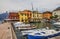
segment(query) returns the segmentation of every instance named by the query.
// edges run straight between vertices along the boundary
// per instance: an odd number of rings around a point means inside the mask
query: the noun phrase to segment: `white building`
[[[57,14],[60,19],[60,7],[57,8],[52,12],[54,17],[55,14],[56,16]]]

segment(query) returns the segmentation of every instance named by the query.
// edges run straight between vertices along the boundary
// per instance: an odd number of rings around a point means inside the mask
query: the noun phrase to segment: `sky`
[[[19,11],[27,9],[28,10],[32,10],[32,3],[33,5],[33,10],[37,10],[41,12],[47,11],[51,11],[57,8],[58,7],[60,7],[60,0],[0,0],[0,12],[11,11]]]

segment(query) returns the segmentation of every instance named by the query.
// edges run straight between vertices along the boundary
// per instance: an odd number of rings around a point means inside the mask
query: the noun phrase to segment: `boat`
[[[33,29],[37,27],[35,26],[33,26],[29,24],[26,24],[22,22],[17,22],[12,25],[16,26],[14,27],[19,29],[21,30],[26,29]]]
[[[60,27],[60,22],[57,22],[52,24],[56,26],[56,27]]]
[[[60,30],[60,22],[55,22],[57,23],[53,23],[53,27],[57,30]]]

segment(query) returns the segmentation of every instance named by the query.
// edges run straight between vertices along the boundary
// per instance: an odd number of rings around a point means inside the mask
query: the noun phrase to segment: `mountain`
[[[4,13],[0,14],[0,21],[2,21],[8,17],[8,13]]]

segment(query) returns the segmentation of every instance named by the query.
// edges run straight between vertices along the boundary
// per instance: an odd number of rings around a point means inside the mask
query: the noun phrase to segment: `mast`
[[[32,13],[34,9],[33,8],[33,3],[31,3],[32,9]]]
[[[38,8],[36,8],[37,14],[38,12]]]

